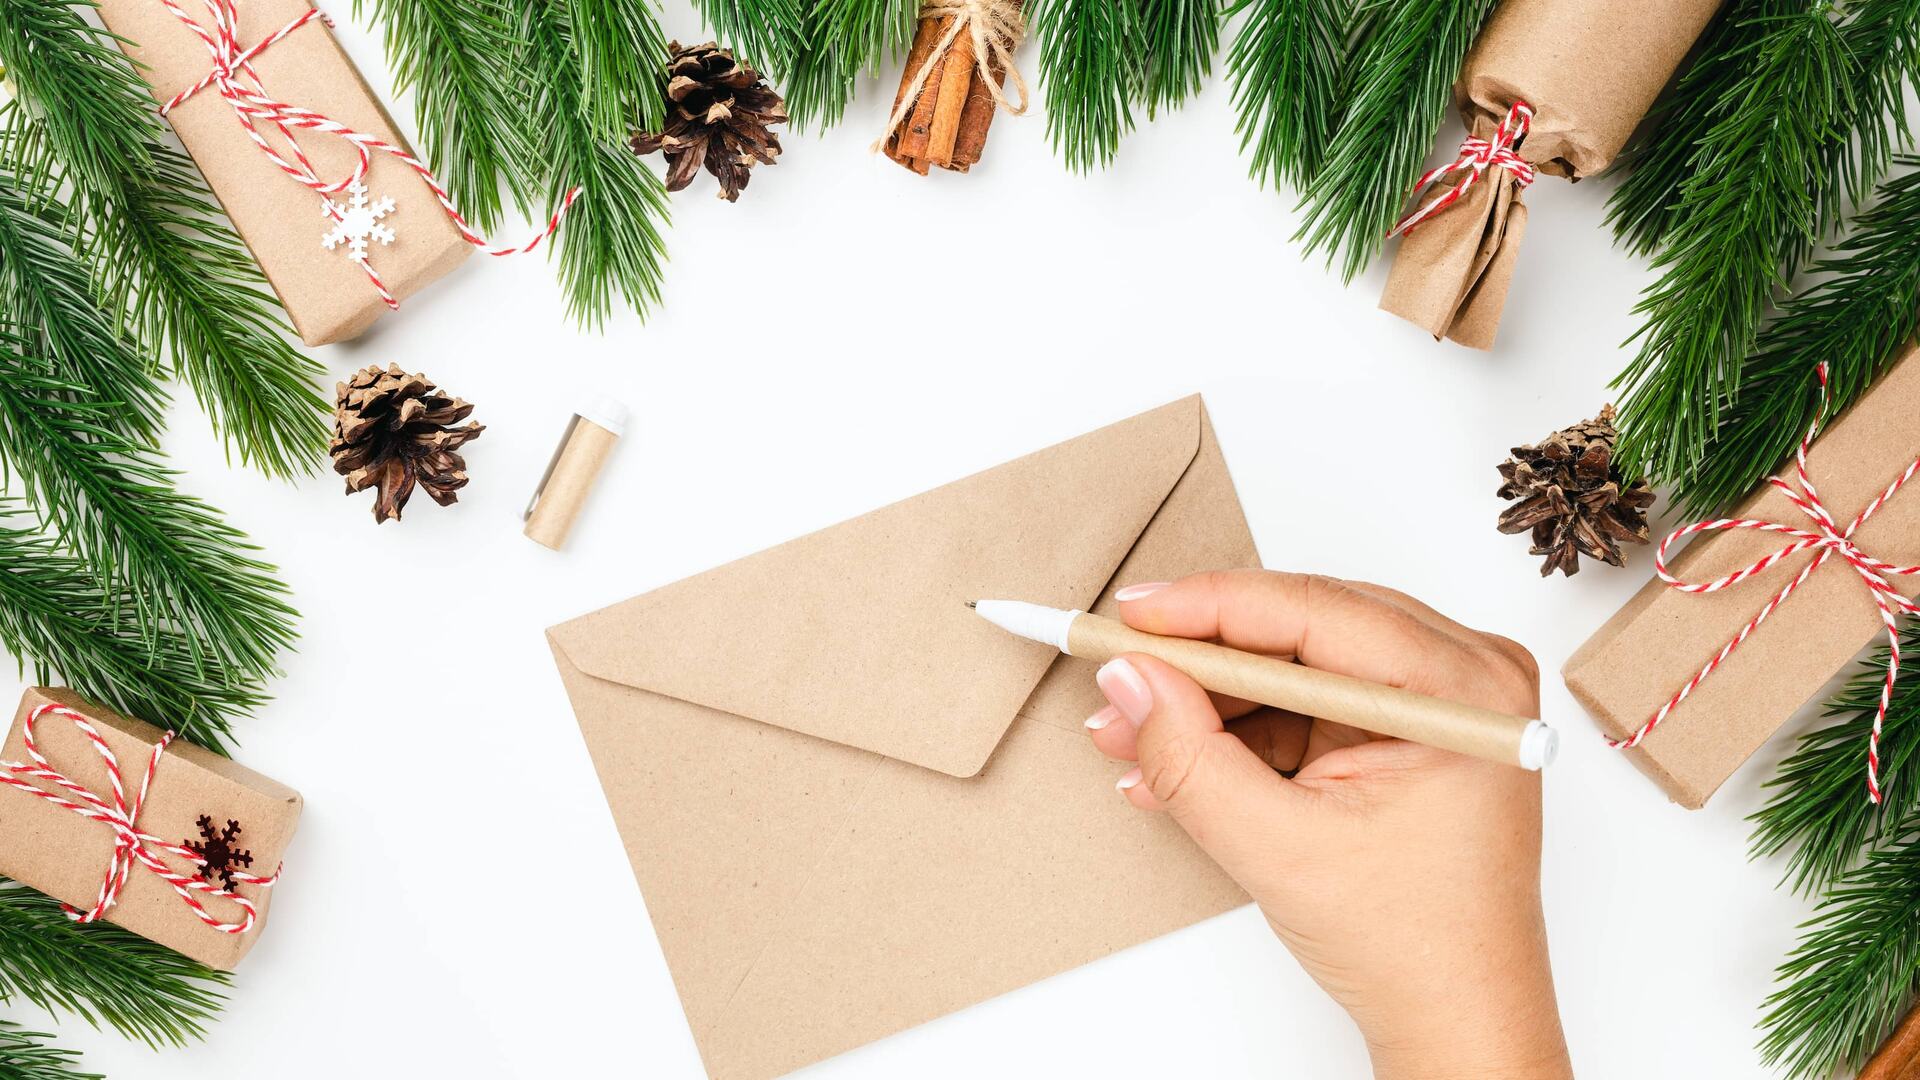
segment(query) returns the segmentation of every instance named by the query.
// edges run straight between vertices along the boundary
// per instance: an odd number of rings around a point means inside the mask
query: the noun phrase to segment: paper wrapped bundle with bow
[[[476,246],[423,177],[393,122],[307,0],[100,0],[100,15],[148,80],[167,117],[275,290],[304,343],[318,345],[353,338],[399,301],[450,271]]]
[[[1488,22],[1465,63],[1454,92],[1469,132],[1458,158],[1420,179],[1412,210],[1394,232],[1405,236],[1388,279],[1380,306],[1441,337],[1480,349],[1493,345],[1528,215],[1520,193],[1540,172],[1576,181],[1604,169],[1614,158],[1719,7],[1721,0],[1503,0]]]
[[[1661,547],[1659,574],[1570,658],[1562,671],[1569,688],[1616,744],[1676,802],[1698,809],[1729,776],[1874,639],[1890,637],[1920,589],[1920,489],[1920,422],[1920,352],[1910,352],[1861,400],[1802,447],[1802,454],[1727,516],[1676,529]],[[1861,799],[1879,799],[1884,754],[1877,722],[1860,730]],[[1694,539],[1668,564],[1667,547],[1690,535]],[[1897,649],[1885,675],[1890,686],[1900,660]]]
[[[109,921],[216,969],[231,971],[253,946],[303,805],[298,793],[249,769],[59,689],[28,689],[0,753],[0,873],[62,901],[75,922]]]

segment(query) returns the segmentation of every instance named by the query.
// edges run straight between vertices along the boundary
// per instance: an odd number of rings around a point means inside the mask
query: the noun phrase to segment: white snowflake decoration
[[[364,262],[368,259],[368,242],[375,239],[388,246],[397,238],[394,229],[380,222],[396,209],[395,201],[389,196],[370,203],[367,197],[367,188],[357,181],[346,187],[351,196],[345,208],[329,199],[323,199],[321,210],[324,216],[335,222],[334,227],[322,237],[323,248],[332,252],[345,242],[349,259]]]

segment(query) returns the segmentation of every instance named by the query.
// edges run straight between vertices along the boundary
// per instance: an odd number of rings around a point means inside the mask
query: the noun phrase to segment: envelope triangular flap
[[[1008,636],[970,614],[963,602],[985,596],[1009,597],[1079,609],[1092,604],[1192,462],[1199,445],[1203,406],[1196,395],[564,624],[550,631],[554,643],[585,674],[881,754],[960,778],[979,772],[1056,654],[1050,648]]]

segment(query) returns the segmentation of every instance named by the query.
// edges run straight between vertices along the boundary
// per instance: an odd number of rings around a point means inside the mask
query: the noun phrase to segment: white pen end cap
[[[1538,771],[1552,764],[1557,755],[1559,744],[1558,732],[1541,721],[1533,720],[1523,731],[1519,752],[1519,764],[1524,768]]]

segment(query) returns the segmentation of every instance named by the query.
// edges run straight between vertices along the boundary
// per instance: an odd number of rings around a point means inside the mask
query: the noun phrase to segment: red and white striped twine
[[[1478,183],[1489,169],[1500,169],[1511,173],[1521,188],[1532,184],[1536,174],[1534,166],[1519,157],[1515,149],[1527,134],[1534,114],[1533,108],[1522,100],[1513,104],[1490,140],[1470,135],[1463,141],[1457,158],[1422,175],[1413,187],[1416,194],[1455,173],[1462,174],[1452,186],[1402,218],[1388,234],[1388,238],[1405,234],[1429,218],[1453,205]]]
[[[1890,648],[1881,695],[1867,745],[1867,783],[1869,802],[1881,802],[1879,743],[1901,662],[1898,620],[1900,613],[1920,613],[1920,605],[1904,596],[1886,579],[1890,576],[1920,574],[1920,566],[1894,566],[1864,553],[1852,540],[1853,534],[1920,470],[1920,457],[1910,464],[1842,530],[1821,500],[1807,470],[1807,453],[1819,431],[1828,403],[1828,367],[1824,362],[1817,366],[1821,409],[1799,444],[1796,456],[1797,485],[1775,476],[1768,480],[1814,523],[1811,531],[1769,521],[1748,519],[1718,519],[1688,524],[1666,536],[1656,554],[1657,575],[1670,586],[1688,593],[1713,593],[1738,584],[1801,552],[1817,548],[1819,553],[1782,587],[1724,647],[1640,728],[1624,740],[1607,740],[1615,748],[1633,748],[1678,706],[1804,582],[1835,554],[1847,561],[1868,588],[1884,623]],[[1675,540],[1700,532],[1743,529],[1776,533],[1792,538],[1792,542],[1753,564],[1711,581],[1692,583],[1675,578],[1667,569],[1666,556]]]
[[[91,923],[103,918],[117,901],[136,863],[168,883],[199,919],[214,930],[229,934],[244,934],[254,926],[257,916],[253,900],[205,879],[206,861],[195,851],[140,831],[137,822],[162,757],[174,736],[170,731],[158,741],[137,790],[129,801],[116,755],[87,717],[50,702],[35,709],[24,725],[24,742],[32,764],[0,761],[0,782],[109,827],[116,834],[113,855],[94,906],[84,912],[63,903],[62,908],[75,923]],[[36,744],[35,725],[47,714],[70,720],[87,738],[105,763],[112,792],[111,802],[53,768]],[[226,921],[209,912],[200,899],[201,894],[232,901],[243,913],[237,920]],[[232,871],[232,880],[264,889],[273,886],[281,874],[278,868],[272,876],[262,877],[237,870]],[[162,856],[170,856],[191,863],[197,872],[185,875],[172,868]],[[33,781],[43,781],[62,789],[70,798],[36,785]]]
[[[316,112],[279,101],[267,95],[252,62],[263,51],[315,19],[332,24],[318,9],[309,9],[254,46],[243,48],[238,39],[238,0],[202,0],[211,20],[207,25],[196,20],[174,0],[159,0],[182,24],[204,42],[213,65],[207,74],[160,107],[163,117],[202,90],[212,87],[232,108],[237,120],[261,152],[284,172],[321,196],[323,211],[337,222],[343,216],[329,197],[365,179],[375,151],[387,153],[410,167],[433,193],[445,213],[465,240],[492,257],[530,252],[555,231],[565,213],[582,192],[578,186],[568,191],[544,228],[527,243],[514,247],[496,247],[473,231],[427,165],[401,147],[353,129]],[[357,160],[351,174],[334,181],[322,180],[293,135],[295,129],[337,135],[356,148]],[[358,259],[369,281],[390,309],[399,304],[368,259]],[[258,128],[263,122],[279,132],[287,148],[283,155]]]

